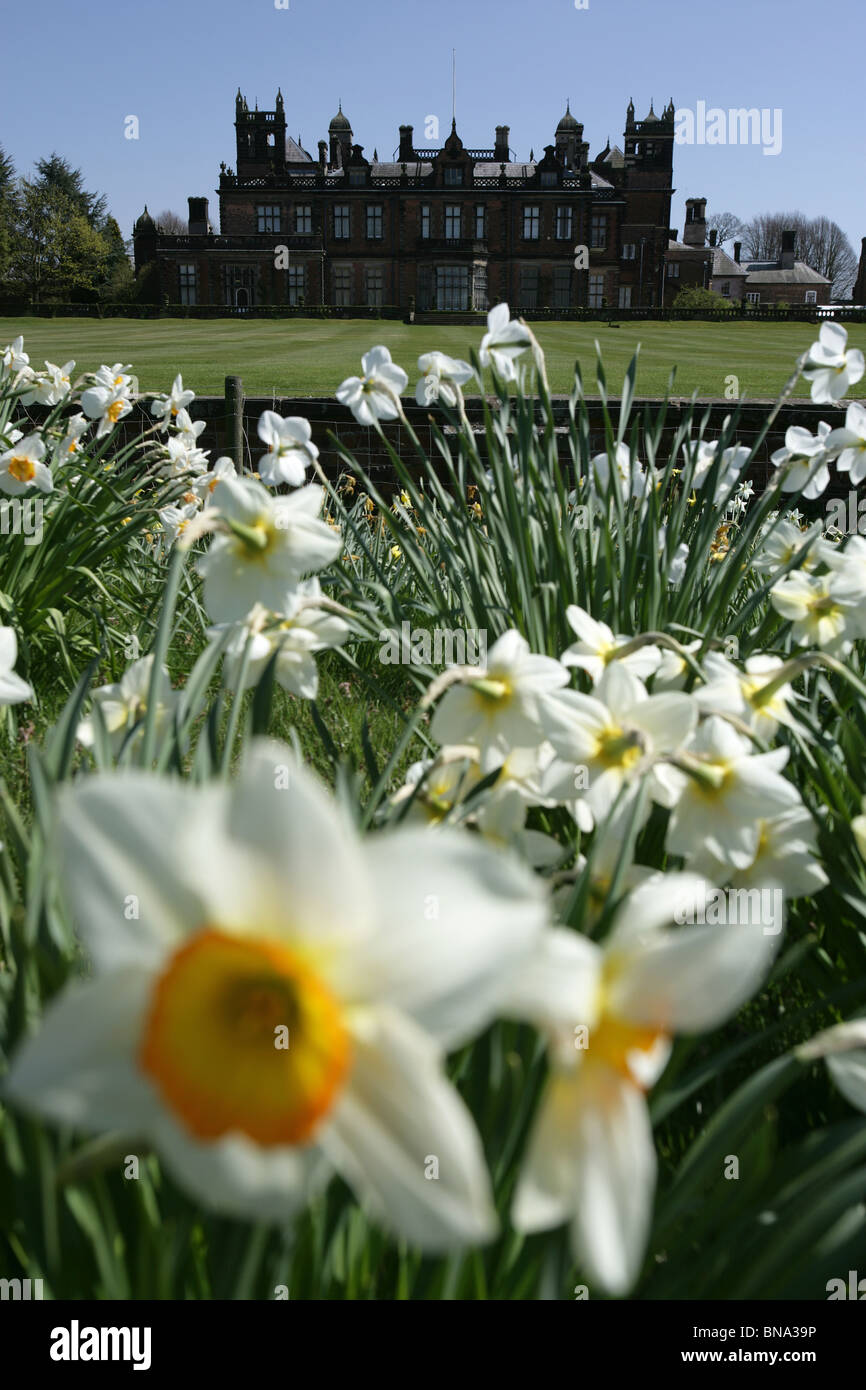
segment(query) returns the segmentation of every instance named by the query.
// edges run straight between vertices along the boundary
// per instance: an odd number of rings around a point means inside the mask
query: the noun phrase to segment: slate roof
[[[721,248],[717,247],[714,251],[712,273],[714,277],[744,277],[749,273],[746,265],[737,262]]]
[[[820,274],[802,261],[796,261],[792,269],[781,269],[777,262],[754,262],[747,264],[747,285],[797,284],[826,285],[831,284],[830,280]]]
[[[287,163],[314,163],[313,159],[311,155],[301,147],[299,143],[291,136],[287,136],[286,141],[286,159]]]

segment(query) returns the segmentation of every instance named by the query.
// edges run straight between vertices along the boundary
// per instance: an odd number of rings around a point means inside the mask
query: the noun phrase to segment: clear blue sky
[[[710,210],[730,209],[746,220],[757,212],[796,209],[837,220],[858,250],[866,228],[863,87],[864,0],[724,0],[591,0],[584,11],[568,0],[289,0],[289,9],[277,9],[274,0],[84,0],[42,0],[38,7],[5,4],[0,39],[0,142],[25,174],[36,158],[55,150],[83,169],[88,187],[104,191],[125,235],[146,201],[153,213],[171,207],[186,216],[188,194],[209,195],[214,221],[219,163],[234,164],[234,96],[239,85],[250,103],[271,110],[278,85],[284,92],[288,128],[314,156],[340,98],[367,155],[392,156],[401,122],[414,123],[419,144],[426,116],[437,114],[447,135],[451,114],[451,49],[456,46],[458,131],[469,146],[492,145],[495,124],[509,124],[518,159],[550,142],[568,96],[594,156],[609,138],[621,144],[627,101],[633,95],[638,117],[673,98],[677,107],[782,109],[782,153],[766,157],[759,146],[678,146],[675,151],[673,225],[682,229],[686,196],[706,195]],[[124,139],[124,118],[139,117],[140,140]]]

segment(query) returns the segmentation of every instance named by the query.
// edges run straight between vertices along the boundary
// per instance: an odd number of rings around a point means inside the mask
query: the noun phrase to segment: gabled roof
[[[712,276],[731,277],[745,277],[748,273],[747,267],[743,264],[737,262],[722,249],[717,247],[714,251]]]
[[[781,269],[777,262],[754,262],[747,265],[746,285],[798,284],[821,285],[828,285],[832,282],[802,261],[796,261],[792,269]]]
[[[292,137],[288,136],[286,140],[286,163],[314,163],[312,156],[302,148],[298,142]]]

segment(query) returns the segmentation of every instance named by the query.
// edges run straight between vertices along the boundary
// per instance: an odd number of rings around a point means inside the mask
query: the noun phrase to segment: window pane
[[[540,209],[536,206],[524,207],[524,229],[523,231],[524,239],[531,240],[539,239],[540,227]]]
[[[556,221],[556,235],[557,239],[566,240],[570,240],[572,236],[573,220],[573,211],[571,207],[565,206],[561,206],[557,208]]]
[[[468,307],[469,275],[468,267],[448,266],[437,268],[436,274],[437,284],[437,309],[445,311],[465,311]]]
[[[593,214],[591,221],[591,249],[605,249],[607,242],[607,217],[603,214]]]
[[[334,303],[339,306],[347,306],[353,303],[352,290],[352,266],[338,266],[333,269]]]
[[[365,303],[369,306],[381,306],[384,302],[384,269],[380,267],[368,267],[365,271]]]
[[[461,233],[462,212],[460,206],[454,205],[446,205],[445,212],[445,239],[454,240],[461,238]]]
[[[337,205],[334,209],[334,235],[335,239],[349,239],[351,234],[350,215],[350,209],[348,205]]]
[[[429,205],[422,205],[421,210],[421,237],[427,239],[431,236],[431,209]]]
[[[372,205],[367,208],[367,216],[366,220],[367,230],[366,234],[368,239],[381,239],[383,236],[383,209],[381,205]]]
[[[604,276],[601,274],[589,274],[589,296],[588,303],[590,308],[601,308],[604,288]]]

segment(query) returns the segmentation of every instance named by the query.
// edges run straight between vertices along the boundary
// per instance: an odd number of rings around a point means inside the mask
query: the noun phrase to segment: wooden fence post
[[[238,376],[226,376],[225,384],[226,451],[240,474],[244,470],[244,399],[242,379]]]

